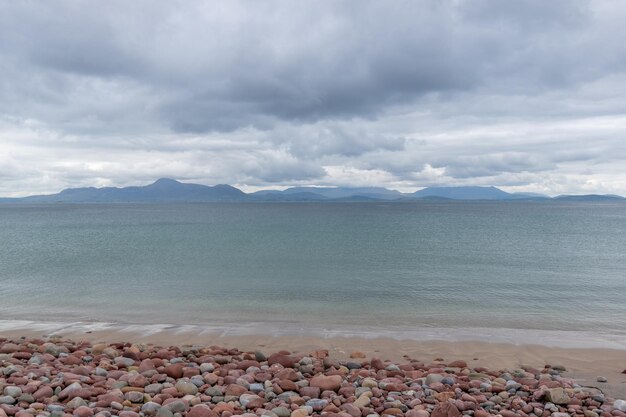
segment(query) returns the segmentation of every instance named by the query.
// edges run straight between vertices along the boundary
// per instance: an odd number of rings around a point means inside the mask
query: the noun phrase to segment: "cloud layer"
[[[496,185],[512,191],[559,193],[606,192],[626,194],[626,48],[626,6],[622,1],[528,0],[510,3],[497,0],[438,0],[375,2],[196,2],[192,1],[83,3],[74,1],[0,2],[0,195],[17,195],[58,191],[67,186],[140,184],[164,176],[208,184],[229,183],[248,188],[295,184],[374,185],[410,190],[429,185]]]

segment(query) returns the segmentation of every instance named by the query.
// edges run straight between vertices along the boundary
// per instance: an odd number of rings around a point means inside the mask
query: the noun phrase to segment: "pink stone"
[[[186,367],[184,368],[183,369],[183,377],[188,378],[192,378],[190,377],[194,376],[200,375],[200,371],[199,368],[191,367]]]
[[[225,395],[238,396],[239,396],[244,393],[247,392],[246,388],[240,385],[235,384],[231,384],[227,386],[225,391]]]
[[[146,377],[140,374],[134,374],[136,375],[131,375],[128,380],[129,385],[132,387],[143,387],[147,384],[147,380]]]
[[[372,358],[371,361],[371,365],[373,369],[380,370],[385,369],[385,365],[384,364],[380,358]]]
[[[326,376],[324,375],[318,375],[310,379],[309,385],[312,387],[318,387],[322,391],[337,391],[341,386],[343,378],[339,375]]]
[[[304,387],[300,388],[299,392],[302,397],[306,396],[312,398],[319,398],[320,392],[321,392],[319,387],[315,387],[307,386],[309,387]]]
[[[295,361],[294,358],[289,355],[281,354],[277,353],[272,355],[268,358],[268,365],[280,364],[281,365],[286,368],[291,368],[295,365]]]
[[[431,414],[431,417],[462,417],[462,414],[454,404],[447,402],[443,403],[439,403],[434,409]]]
[[[39,400],[50,397],[52,396],[54,392],[52,388],[49,386],[44,386],[36,390],[32,395],[35,400]]]
[[[204,405],[197,405],[193,407],[187,412],[187,417],[219,417],[218,413],[210,409],[208,406]]]
[[[183,365],[179,363],[175,363],[177,364],[171,364],[165,367],[164,372],[170,377],[176,379],[182,378],[183,374]]]
[[[92,409],[86,406],[81,406],[74,410],[74,416],[83,417],[89,417],[93,416],[94,413]]]
[[[142,373],[147,371],[156,370],[156,367],[154,363],[151,359],[144,359],[140,364],[138,368],[138,373]]]
[[[361,417],[361,410],[357,407],[354,405],[350,403],[345,403],[347,404],[343,404],[338,408],[343,411],[347,413],[352,417]]]

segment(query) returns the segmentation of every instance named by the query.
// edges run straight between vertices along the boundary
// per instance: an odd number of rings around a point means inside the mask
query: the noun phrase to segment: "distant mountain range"
[[[66,189],[56,194],[31,196],[20,198],[0,198],[0,203],[65,203],[148,202],[302,202],[325,201],[330,202],[353,201],[405,201],[428,200],[482,200],[501,201],[524,200],[593,201],[626,201],[623,197],[615,195],[564,195],[552,198],[544,195],[531,193],[508,193],[495,187],[479,187],[475,186],[459,187],[428,187],[410,194],[378,187],[293,187],[282,191],[274,190],[265,190],[252,193],[246,193],[232,186],[223,184],[212,186],[182,183],[172,179],[162,178],[149,185],[119,188],[115,187],[96,188],[92,187]]]

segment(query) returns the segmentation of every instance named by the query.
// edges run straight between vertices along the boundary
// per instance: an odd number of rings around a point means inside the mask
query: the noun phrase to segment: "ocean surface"
[[[143,329],[161,325],[186,325],[199,330],[208,329],[310,333],[329,335],[356,334],[449,338],[460,335],[530,342],[536,335],[556,340],[594,340],[626,346],[626,203],[495,202],[420,202],[416,203],[296,203],[182,204],[0,205],[0,328],[24,319],[33,323],[108,323],[112,325],[137,325]]]

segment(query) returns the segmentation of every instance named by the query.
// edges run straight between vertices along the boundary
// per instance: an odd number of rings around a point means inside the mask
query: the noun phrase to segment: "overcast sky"
[[[0,1],[0,196],[56,192],[66,187],[141,185],[164,176],[204,184],[230,183],[246,190],[293,185],[372,185],[409,191],[432,185],[494,185],[509,191],[531,191],[547,193],[626,193],[626,1],[543,0],[303,1],[101,1]]]

